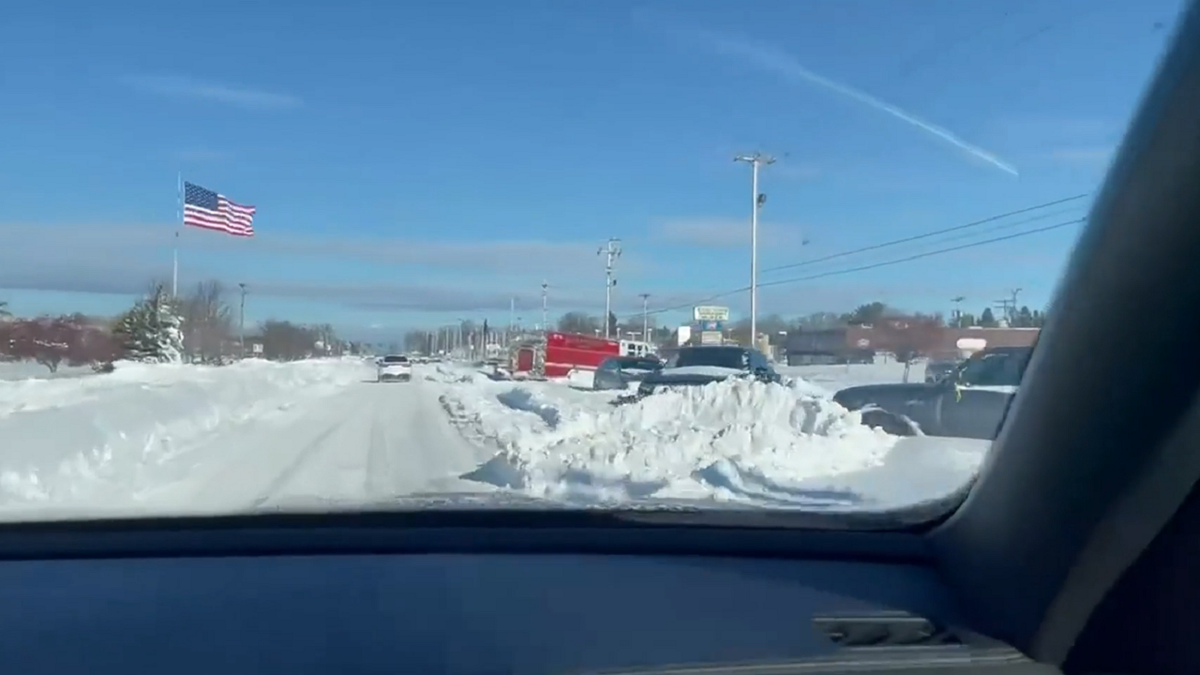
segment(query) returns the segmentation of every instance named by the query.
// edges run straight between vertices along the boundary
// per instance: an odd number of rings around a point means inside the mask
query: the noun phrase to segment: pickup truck
[[[900,435],[913,435],[912,427],[914,423],[924,435],[992,440],[996,436],[1016,393],[1034,347],[997,347],[983,350],[959,365],[945,377],[934,382],[856,386],[840,390],[834,396],[834,401],[851,410],[863,410],[863,423]]]

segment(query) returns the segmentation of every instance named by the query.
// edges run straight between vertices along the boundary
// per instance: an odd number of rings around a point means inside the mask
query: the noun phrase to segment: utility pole
[[[239,326],[239,339],[241,355],[244,359],[245,356],[244,329],[244,318],[245,302],[247,290],[247,285],[244,283],[239,283],[240,293]]]
[[[750,286],[751,300],[750,319],[751,347],[755,346],[757,342],[758,278],[758,261],[757,254],[758,232],[758,219],[759,211],[765,201],[765,194],[759,192],[758,184],[760,167],[774,163],[776,159],[757,151],[750,155],[740,155],[735,157],[734,161],[748,162],[752,167],[752,203],[751,226],[751,281]]]
[[[1017,308],[1018,308],[1017,300],[1018,295],[1022,292],[1023,288],[1015,288],[1010,290],[1011,301],[1010,312],[1008,319],[1008,323],[1010,327],[1015,325],[1018,314]]]
[[[639,295],[643,302],[643,322],[642,341],[649,342],[648,333],[648,299],[651,295],[647,293],[643,293]]]
[[[548,288],[548,283],[544,280],[541,285],[542,293],[542,324],[541,326],[544,333],[548,331],[548,317],[547,310]]]
[[[950,300],[955,304],[954,315],[953,313],[954,325],[956,327],[961,328],[962,318],[961,307],[961,303],[965,300],[965,296],[956,296]]]
[[[1019,288],[1009,289],[1009,297],[997,301],[996,303],[1000,308],[1009,327],[1013,325],[1017,312],[1017,297],[1023,289]]]
[[[511,343],[513,333],[515,325],[515,297],[510,298],[510,320],[505,341],[506,346]]]
[[[619,238],[610,238],[605,246],[598,249],[598,255],[605,255],[606,286],[605,309],[603,320],[605,338],[610,339],[611,294],[612,287],[617,283],[613,275],[613,269],[615,261],[622,253]]]

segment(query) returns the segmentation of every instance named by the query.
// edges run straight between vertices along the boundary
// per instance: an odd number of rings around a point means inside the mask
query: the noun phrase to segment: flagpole
[[[178,255],[180,231],[183,219],[183,204],[184,198],[182,172],[178,172],[177,189],[177,221],[174,236],[173,259],[172,290],[172,297],[178,297]]]

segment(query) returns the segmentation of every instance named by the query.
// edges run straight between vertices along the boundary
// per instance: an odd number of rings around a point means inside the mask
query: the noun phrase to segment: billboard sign
[[[729,320],[729,308],[721,306],[695,306],[693,312],[693,317],[695,322],[724,322]]]

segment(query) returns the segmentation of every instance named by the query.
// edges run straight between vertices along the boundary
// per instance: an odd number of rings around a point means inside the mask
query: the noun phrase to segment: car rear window
[[[403,356],[388,356],[383,359],[383,363],[388,364],[401,364],[408,363],[408,358]]]

